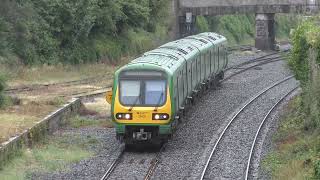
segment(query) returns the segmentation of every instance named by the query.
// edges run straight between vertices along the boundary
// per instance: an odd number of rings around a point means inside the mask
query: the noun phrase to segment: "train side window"
[[[178,86],[179,84],[178,88],[179,94],[179,107],[183,102],[183,86],[184,88],[183,83],[182,74],[182,70],[181,69],[179,73],[178,77],[179,75],[178,82],[179,80]]]
[[[206,59],[205,58],[205,54],[202,54],[201,57],[202,58],[201,63],[201,71],[202,69],[201,74],[201,81],[204,81],[206,72],[205,63]]]
[[[218,47],[217,52],[217,56],[218,68],[218,72],[220,69],[220,59],[221,61],[220,54],[220,47]]]
[[[183,90],[184,94],[184,98],[187,96],[188,88],[187,73],[187,63],[186,63],[184,68],[183,69],[183,74],[184,88],[184,92]]]
[[[179,83],[178,77],[179,75],[176,76],[175,91],[175,100],[176,108],[177,112],[179,108],[179,93],[178,89]]]
[[[207,68],[206,74],[207,78],[210,76],[211,70],[210,55],[210,51],[208,50],[206,54],[206,70]]]
[[[197,83],[200,83],[201,79],[201,58],[199,58],[202,56],[200,56],[198,57],[197,58],[197,72],[196,70],[197,74]]]
[[[225,47],[225,54],[224,52],[225,58],[225,62],[224,67],[226,67],[228,62],[228,54],[227,47]]]
[[[211,54],[212,68],[212,73],[215,73],[215,67],[216,69],[215,64],[215,60],[214,53],[214,49],[212,49]]]
[[[197,68],[196,59],[194,59],[192,63],[192,90],[196,87],[197,79]]]

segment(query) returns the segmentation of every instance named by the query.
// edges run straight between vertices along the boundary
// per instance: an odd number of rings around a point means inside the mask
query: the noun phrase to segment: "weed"
[[[100,118],[100,120],[92,119],[87,117],[83,117],[77,116],[73,118],[70,121],[70,126],[74,128],[89,127],[106,126],[107,122],[105,119],[101,120]]]
[[[314,166],[315,176],[315,178],[320,179],[320,160],[317,160]]]
[[[25,148],[10,162],[0,171],[0,177],[4,179],[22,179],[31,178],[34,173],[43,173],[56,171],[63,170],[67,170],[68,165],[74,163],[79,162],[80,160],[93,156],[92,152],[88,151],[88,147],[92,144],[97,143],[97,140],[94,140],[94,138],[81,139],[73,136],[64,135],[58,136],[47,139],[41,144],[36,145],[34,148],[30,149]]]

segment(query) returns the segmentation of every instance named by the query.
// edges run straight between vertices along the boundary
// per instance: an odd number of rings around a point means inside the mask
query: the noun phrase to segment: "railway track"
[[[241,63],[237,65],[232,66],[226,69],[225,71],[229,71],[235,69],[240,69],[240,71],[238,71],[223,79],[222,82],[227,80],[235,76],[253,68],[263,65],[279,61],[284,60],[281,56],[271,57],[270,56],[281,54],[278,52],[274,52],[248,61],[246,62]],[[101,91],[101,92],[90,94],[91,95],[97,95],[105,93],[105,91],[106,91],[112,87],[112,85],[107,85],[107,86],[97,89],[94,90],[97,91]],[[82,91],[80,92],[72,93],[71,96],[81,97],[83,96],[87,96],[85,95],[89,93],[92,91]],[[248,65],[253,63],[258,63],[254,65],[244,68],[242,68],[243,66]],[[59,97],[66,97],[71,95],[62,95]]]
[[[218,148],[221,143],[222,143],[223,139],[223,138],[227,138],[227,134],[229,130],[236,121],[241,114],[242,113],[252,104],[269,91],[274,88],[294,78],[293,76],[289,76],[273,84],[260,92],[255,96],[248,101],[242,108],[238,110],[225,127],[215,143],[205,164],[201,172],[199,179],[203,180],[206,176],[206,173],[208,172],[208,168],[210,165],[212,160],[212,156],[217,155]],[[295,90],[296,90],[297,87],[296,87],[288,93],[279,100],[272,108],[261,123],[256,134],[257,137],[258,135],[260,130],[269,115],[274,108],[284,99]],[[249,157],[249,158],[247,165],[248,163],[250,167],[251,157]],[[251,150],[253,152],[254,145],[252,145]],[[255,144],[256,139],[255,137],[253,144]],[[246,170],[249,171],[249,167],[246,167]],[[240,141],[240,139],[237,140]],[[252,152],[251,155],[249,155],[252,156]]]
[[[99,75],[97,76],[91,77],[83,79],[57,83],[43,84],[35,84],[21,87],[11,88],[5,90],[5,93],[10,94],[14,94],[24,92],[28,92],[45,88],[57,86],[66,87],[72,86],[74,85],[91,84],[100,80],[110,75]],[[279,52],[274,52],[248,61],[228,68],[224,71],[232,70],[231,69],[239,68],[242,66],[252,63],[270,60],[273,58],[268,58],[268,57],[279,54]],[[70,94],[73,96],[80,96],[81,94],[85,94],[91,92],[89,91],[80,91],[82,92],[77,92]],[[112,88],[111,87],[111,85],[108,85],[108,86],[93,90],[96,91]],[[246,45],[242,46],[237,46],[237,48],[241,48],[245,49],[250,47],[252,46]],[[57,97],[65,97],[69,95],[67,95],[61,95]]]
[[[278,53],[273,53],[262,57],[256,61],[248,63],[246,62],[241,64],[236,67],[238,67],[250,64],[251,63],[259,63],[252,66],[247,67],[235,73],[234,72],[231,76],[225,77],[228,79],[239,74],[255,67],[274,62],[279,61],[284,59],[280,57],[264,58],[270,56],[277,54]],[[166,144],[159,150],[161,151],[157,152],[151,162],[152,162],[148,168],[148,170],[145,175],[144,178],[144,180],[150,180],[157,166],[160,161],[160,157],[162,152],[164,151]],[[125,149],[123,149],[119,155],[112,163],[101,179],[101,180],[105,180],[110,178],[114,171],[121,162],[121,160],[126,152],[125,153]],[[291,76],[282,81],[283,82],[293,78],[293,76]],[[235,69],[234,66],[233,68],[228,68],[230,69],[228,70]],[[277,83],[280,84],[280,83],[281,82]],[[261,96],[263,94],[262,92]],[[266,89],[265,92],[267,91]]]
[[[164,144],[160,149],[153,157],[147,171],[144,175],[144,180],[149,180],[152,176],[157,166],[160,161],[161,155],[161,153],[165,150],[166,144]],[[122,160],[126,154],[126,152],[124,147],[116,158],[111,164],[107,171],[106,171],[101,179],[102,180],[104,180],[111,179],[112,175],[117,167],[122,163]],[[119,177],[119,176],[115,178],[114,179],[120,178]],[[120,179],[122,179],[121,177]]]
[[[255,147],[257,143],[258,137],[260,133],[262,128],[266,122],[267,120],[271,115],[271,114],[281,102],[291,94],[296,91],[299,87],[296,87],[294,88],[278,100],[268,112],[265,116],[260,124],[258,129],[256,133],[253,141],[251,147],[249,157],[247,163],[245,174],[245,180],[248,180],[250,175],[250,171],[251,163],[253,158],[253,154],[255,149]]]
[[[243,51],[247,51],[252,50],[253,46],[251,45],[238,45],[236,46],[232,46],[228,47],[228,51],[234,51],[238,50]]]
[[[68,87],[69,86],[85,84],[96,82],[100,80],[100,79],[109,76],[107,75],[100,75],[96,76],[83,79],[70,81],[56,83],[44,84],[36,84],[20,87],[6,89],[5,92],[10,94],[15,93],[31,91],[54,86]]]

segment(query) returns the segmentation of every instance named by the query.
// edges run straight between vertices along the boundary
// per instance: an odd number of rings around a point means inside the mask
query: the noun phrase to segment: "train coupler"
[[[141,128],[140,131],[136,132],[133,132],[133,139],[139,141],[143,141],[150,140],[152,137],[152,132],[145,132],[143,128]]]

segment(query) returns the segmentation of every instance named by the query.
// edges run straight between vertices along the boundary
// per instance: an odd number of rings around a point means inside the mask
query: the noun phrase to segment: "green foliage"
[[[317,161],[314,166],[315,176],[315,178],[320,179],[320,160],[317,160]]]
[[[84,137],[80,137],[72,136],[65,134],[61,135],[56,136],[46,139],[44,139],[42,143],[36,144],[33,148],[29,149],[25,148],[17,152],[17,155],[0,170],[0,175],[1,179],[32,179],[32,175],[40,173],[47,173],[57,171],[68,171],[71,164],[77,163],[82,160],[92,157],[95,153],[90,150],[97,144],[100,142],[94,137],[88,136]]]
[[[228,15],[222,16],[206,17],[204,21],[203,17],[197,18],[197,24],[198,30],[203,31],[203,29],[211,31],[220,33],[227,37],[228,41],[232,44],[247,43],[252,43],[254,39],[255,33],[255,16],[251,14],[244,15]],[[296,21],[292,21],[297,16],[277,15],[276,18],[275,31],[276,29],[276,36],[279,38],[288,38],[291,28],[296,27]]]
[[[296,28],[292,37],[293,49],[292,47],[291,57],[289,60],[289,65],[293,71],[295,75],[295,77],[299,80],[304,84],[308,81],[309,70],[309,66],[307,58],[308,56],[308,50],[310,46],[307,41],[306,32],[306,30],[311,27],[309,26],[312,24],[306,23],[301,25],[300,25]]]
[[[303,99],[303,95],[299,95],[291,100],[285,110],[281,118],[281,122],[276,133],[275,134],[273,139],[275,142],[275,147],[273,151],[263,160],[263,167],[272,173],[273,177],[270,179],[319,179],[314,177],[317,173],[318,163],[320,155],[320,131],[305,131],[305,127],[304,123],[306,118],[306,114],[304,112],[304,108],[301,107],[301,102]]]
[[[302,86],[303,91],[301,97],[301,101],[299,105],[300,106],[299,111],[301,115],[300,119],[303,119],[303,123],[300,123],[300,127],[301,127],[303,136],[307,136],[313,132],[319,137],[320,119],[320,71],[319,67],[320,63],[320,27],[315,23],[320,21],[316,18],[311,18],[313,19],[308,19],[301,23],[295,30],[292,37],[293,47],[289,61],[289,65],[296,77],[300,82]],[[312,154],[311,159],[317,156],[319,157],[320,149],[319,138],[315,140],[318,143],[312,143],[315,148],[311,151],[319,154],[317,155]],[[320,164],[318,159],[314,165],[314,175],[316,179],[320,178]],[[304,151],[302,154],[306,154]]]
[[[298,24],[297,16],[295,15],[276,14],[275,17],[275,30],[277,38],[283,39],[284,38],[288,38],[288,36],[290,33],[291,29],[295,28]]]
[[[0,10],[0,54],[12,53],[19,57],[24,64],[55,64],[60,62],[67,63],[82,63],[105,60],[111,60],[119,58],[120,54],[125,53],[129,54],[132,53],[127,47],[133,37],[132,32],[139,32],[139,38],[146,39],[150,39],[149,33],[155,33],[158,25],[165,26],[165,18],[168,12],[167,8],[168,0],[159,1],[155,0],[82,0],[75,1],[65,0],[27,0],[23,1],[17,0],[2,0]],[[154,46],[155,42],[151,38],[152,43],[148,43],[149,46]],[[145,34],[147,37],[140,37]],[[141,50],[141,47],[136,48]]]
[[[197,16],[196,19],[196,26],[198,33],[204,32],[208,32],[209,30],[209,25],[206,18],[202,16]]]
[[[4,106],[5,102],[5,96],[4,96],[3,92],[5,88],[5,81],[4,77],[0,75],[0,108]]]
[[[253,39],[254,37],[254,27],[255,29],[254,22],[254,16],[252,15],[236,15],[238,16],[232,15],[225,15],[227,16],[213,17],[208,17],[208,21],[210,29],[214,31],[225,35],[231,43],[239,43],[244,41],[248,39],[248,38]]]
[[[315,20],[311,19],[312,20],[307,20],[300,24],[294,32],[292,37],[293,47],[290,60],[289,58],[289,66],[293,71],[297,79],[301,82],[303,90],[302,99],[303,99],[301,105],[303,109],[303,113],[305,114],[305,129],[315,129],[320,127],[320,78],[319,80],[320,74],[319,70],[320,60],[320,27],[315,24]],[[315,53],[317,55],[314,60],[309,56]]]

